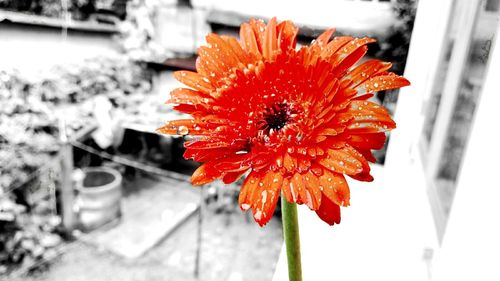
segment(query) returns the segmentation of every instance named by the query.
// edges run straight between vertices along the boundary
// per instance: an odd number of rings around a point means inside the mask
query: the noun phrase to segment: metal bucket
[[[122,194],[122,177],[120,173],[114,169],[102,167],[83,168],[84,175],[82,179],[76,183],[78,194],[76,201],[79,215],[79,221],[84,231],[90,231],[111,222],[119,217],[121,213],[120,202]]]

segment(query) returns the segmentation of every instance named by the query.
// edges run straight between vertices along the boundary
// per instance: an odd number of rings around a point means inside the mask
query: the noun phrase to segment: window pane
[[[423,129],[424,139],[427,145],[430,144],[439,108],[441,98],[445,83],[451,56],[453,52],[454,42],[458,32],[455,28],[459,17],[461,6],[455,4],[459,1],[455,1],[450,17],[450,21],[448,25],[447,37],[445,39],[444,49],[438,69],[434,78],[434,85],[429,99],[426,104],[426,116]]]
[[[487,0],[486,2],[485,9],[486,11],[493,12],[499,12],[500,0]]]
[[[492,43],[495,37],[496,28],[498,24],[498,12],[492,13],[481,9],[476,20],[476,24],[472,39],[470,43],[470,51],[463,75],[461,83],[454,107],[452,119],[447,131],[447,136],[437,176],[437,187],[439,196],[446,215],[448,215],[453,199],[456,186],[456,182],[459,172],[466,144],[468,140],[477,102],[480,95],[484,80]]]

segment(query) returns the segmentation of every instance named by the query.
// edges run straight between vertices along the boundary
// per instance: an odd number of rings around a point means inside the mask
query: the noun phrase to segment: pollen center
[[[273,130],[277,131],[281,129],[290,121],[291,117],[291,111],[289,106],[285,103],[277,103],[270,107],[264,116],[265,124],[265,128],[269,130],[273,129]]]

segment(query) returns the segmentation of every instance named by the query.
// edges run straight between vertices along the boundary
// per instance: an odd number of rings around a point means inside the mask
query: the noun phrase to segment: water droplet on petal
[[[265,189],[264,192],[263,190],[261,194],[262,198],[262,204],[264,205],[266,203],[267,199],[267,192]]]
[[[309,191],[307,190],[306,189],[307,203],[306,201],[307,206],[311,209],[313,208],[313,202],[312,197]]]
[[[262,212],[259,210],[257,210],[254,216],[254,217],[256,220],[260,220],[262,216]]]
[[[182,125],[178,127],[177,130],[177,134],[180,135],[186,135],[190,132],[189,131],[188,127]]]

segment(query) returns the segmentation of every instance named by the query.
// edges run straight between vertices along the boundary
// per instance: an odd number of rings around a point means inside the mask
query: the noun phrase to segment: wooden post
[[[69,233],[73,230],[76,224],[76,218],[73,207],[74,207],[75,197],[72,179],[73,167],[73,148],[68,139],[66,132],[66,128],[64,118],[61,117],[59,127],[60,132],[61,148],[60,153],[59,153],[61,169],[61,183],[59,187],[60,191],[61,213],[63,226],[66,232]]]

